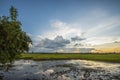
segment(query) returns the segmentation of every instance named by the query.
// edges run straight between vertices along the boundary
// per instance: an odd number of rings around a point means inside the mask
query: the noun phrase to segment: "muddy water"
[[[8,72],[0,71],[0,75],[2,75],[4,80],[120,80],[120,63],[114,63],[100,62],[96,61],[80,60],[61,60],[49,61],[51,60],[45,61],[41,61],[25,60],[18,60],[20,61],[15,61],[14,65]]]

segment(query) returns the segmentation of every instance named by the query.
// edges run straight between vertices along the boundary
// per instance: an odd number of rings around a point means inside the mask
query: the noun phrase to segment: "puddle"
[[[120,80],[120,63],[114,63],[100,62],[96,61],[82,60],[55,60],[49,61],[51,60],[45,61],[41,61],[25,60],[18,60],[20,61],[15,61],[14,65],[8,72],[0,71],[0,76],[3,76],[4,80],[113,80]]]

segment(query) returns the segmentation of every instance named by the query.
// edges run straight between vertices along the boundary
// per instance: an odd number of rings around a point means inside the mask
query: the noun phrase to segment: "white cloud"
[[[60,35],[64,37],[64,38],[68,38],[71,39],[69,38],[77,35],[79,35],[77,36],[81,35],[81,31],[82,32],[80,28],[81,27],[76,27],[75,24],[71,24],[64,22],[63,22],[59,20],[53,20],[55,21],[51,21],[50,23],[52,30],[44,33],[43,36],[51,39],[55,38],[57,35]]]
[[[120,37],[92,37],[90,38],[89,38],[86,40],[85,41],[86,44],[97,45],[108,43],[111,43],[115,41],[120,41]]]
[[[120,26],[120,22],[118,21],[120,21],[120,17],[116,16],[118,17],[112,17],[105,19],[104,19],[99,22],[95,22],[95,25],[94,26],[90,26],[92,27],[86,31],[86,36],[90,37],[88,36],[92,37],[90,36],[96,36],[98,34],[102,34],[100,35],[105,36],[101,33],[104,31],[108,32],[109,35],[109,33],[108,29],[110,29]],[[111,33],[115,33],[113,32],[115,31],[111,32]],[[105,35],[107,35],[106,33]]]
[[[116,41],[120,41],[120,40],[119,36],[114,36],[114,35],[113,33],[118,34],[118,33],[120,34],[119,30],[117,30],[117,27],[120,26],[120,16],[112,16],[108,13],[105,11],[101,9],[94,9],[96,10],[92,10],[88,15],[88,12],[86,16],[82,16],[79,20],[75,19],[77,20],[71,20],[75,22],[69,22],[69,23],[62,21],[58,19],[59,20],[51,20],[49,24],[50,28],[51,29],[46,32],[44,32],[40,37],[39,35],[35,37],[36,36],[32,36],[34,37],[34,40],[37,46],[37,44],[43,44],[39,42],[41,41],[39,40],[47,38],[51,40],[54,40],[56,36],[61,36],[65,39],[69,40],[70,42],[70,44],[67,44],[65,48],[72,48],[70,49],[75,48],[92,48],[93,45],[98,45],[106,43],[110,43]],[[45,48],[43,49],[42,47],[42,51],[46,50],[45,49],[49,51],[53,51],[50,49],[49,50]],[[58,51],[65,51],[62,49],[58,49]],[[113,34],[113,36],[110,35],[109,35],[110,33]],[[71,40],[72,37],[75,40]],[[81,34],[85,33],[84,34],[84,35]],[[53,47],[55,47],[54,45]],[[76,37],[77,36],[79,37]]]
[[[97,45],[106,43],[110,43],[116,40],[117,39],[119,39],[120,31],[119,33],[120,29],[119,27],[120,25],[120,16],[118,15],[112,15],[112,16],[108,13],[105,11],[101,9],[97,9],[99,10],[94,10],[90,12],[87,16],[84,16],[78,20],[77,19],[77,23],[81,24],[82,25],[81,29],[82,27],[83,32],[85,32],[84,37],[88,38],[86,39],[88,40],[84,40],[84,44]]]
[[[120,41],[120,38],[117,36],[108,36],[109,33],[117,33],[115,32],[117,31],[109,32],[109,29],[111,29],[115,28],[120,25],[119,20],[120,22],[120,17],[112,16],[114,17],[107,17],[98,21],[97,20],[93,23],[90,24],[89,27],[86,27],[86,24],[81,22],[80,24],[79,22],[73,23],[68,23],[58,20],[56,20],[50,21],[50,24],[51,30],[50,30],[46,32],[40,36],[41,35],[35,36],[31,36],[33,37],[34,45],[34,46],[40,44],[44,46],[50,47],[52,47],[48,45],[51,45],[55,43],[53,41],[52,44],[47,44],[49,43],[44,44],[40,42],[43,39],[47,38],[52,41],[53,40],[54,40],[56,36],[61,36],[66,39],[70,41],[70,43],[66,45],[65,44],[66,48],[92,48],[93,45],[98,45],[106,43],[110,43],[116,41]],[[39,48],[35,51],[42,51],[46,50],[47,51],[51,51],[51,52],[55,50],[51,49],[48,49],[45,47],[43,48]],[[76,41],[72,41],[71,38],[75,38],[77,39]],[[55,44],[56,45],[51,46],[53,47],[59,46]],[[64,51],[63,49],[59,49],[57,50]],[[106,31],[106,34],[102,33],[105,31]],[[81,27],[81,24],[85,24],[83,25]],[[83,30],[84,26],[85,28],[83,32]],[[83,33],[84,31],[84,35],[82,35]],[[80,37],[75,37],[78,36]]]

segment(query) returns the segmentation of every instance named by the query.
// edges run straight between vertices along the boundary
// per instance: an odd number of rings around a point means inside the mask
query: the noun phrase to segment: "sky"
[[[12,5],[16,8],[17,8],[19,16],[18,15],[18,20],[21,21],[22,25],[22,30],[26,32],[31,38],[33,42],[32,46],[30,47],[30,51],[35,52],[69,52],[73,53],[73,52],[77,53],[82,52],[120,52],[120,0],[0,0],[0,16],[4,15],[9,16],[9,9]]]

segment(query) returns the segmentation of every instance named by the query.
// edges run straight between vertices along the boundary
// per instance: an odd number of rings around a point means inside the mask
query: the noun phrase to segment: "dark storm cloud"
[[[120,43],[120,41],[114,41],[114,43]]]
[[[66,46],[66,44],[69,44],[71,42],[68,40],[62,38],[64,37],[60,36],[58,36],[52,40],[47,38],[40,41],[39,44],[36,45],[36,47],[43,48],[47,48],[51,49],[60,48]]]
[[[76,47],[79,46],[84,46],[84,45],[80,43],[77,43],[73,45]]]
[[[93,50],[95,50],[95,48],[80,48],[80,52],[85,53],[89,53]]]
[[[74,36],[76,37],[72,37],[71,40],[74,41],[79,41],[86,40],[86,38],[78,36]]]

